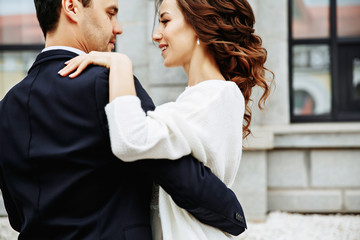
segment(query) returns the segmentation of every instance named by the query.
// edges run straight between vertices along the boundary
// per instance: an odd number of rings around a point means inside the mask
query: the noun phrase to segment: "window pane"
[[[330,36],[330,0],[292,0],[293,4],[292,35],[294,39],[315,38],[326,38]]]
[[[353,82],[354,92],[354,96],[356,100],[360,100],[360,58],[355,58],[353,62]]]
[[[0,52],[0,101],[4,97],[7,92],[11,88],[25,77],[29,68],[30,68],[39,52],[37,51],[29,51],[15,52]]]
[[[33,1],[25,0],[7,1],[9,0],[0,0],[0,44],[40,44],[44,43],[44,38],[36,17],[35,7]]]
[[[337,0],[337,28],[338,36],[343,37],[360,37],[360,0]]]
[[[293,115],[320,115],[329,114],[331,111],[331,92],[330,61],[329,46],[325,45],[298,45],[293,47],[293,93]]]

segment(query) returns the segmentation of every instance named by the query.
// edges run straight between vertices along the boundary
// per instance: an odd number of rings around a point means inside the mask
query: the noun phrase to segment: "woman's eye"
[[[165,24],[170,21],[168,20],[163,20],[159,22],[163,23],[161,24]]]

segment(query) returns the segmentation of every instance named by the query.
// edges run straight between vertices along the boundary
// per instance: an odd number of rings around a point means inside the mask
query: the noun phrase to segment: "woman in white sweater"
[[[242,153],[242,139],[250,133],[249,126],[251,119],[251,113],[248,105],[253,86],[259,86],[265,90],[258,107],[267,99],[269,89],[265,73],[266,50],[262,47],[260,38],[253,32],[254,16],[249,3],[245,0],[226,1],[222,0],[156,0],[160,23],[153,36],[153,40],[159,44],[166,67],[183,66],[188,78],[188,86],[175,102],[167,103],[157,107],[155,111],[144,113],[135,92],[131,62],[127,56],[117,53],[107,53],[93,52],[70,60],[60,74],[64,76],[77,69],[70,77],[75,77],[90,64],[102,65],[110,69],[110,102],[106,107],[113,153],[122,161],[133,161],[141,159],[177,159],[185,155],[191,154],[211,169],[228,187],[232,186],[239,166]],[[184,210],[178,207],[164,190],[159,188],[159,209],[162,238],[166,240],[201,239],[212,239],[217,240],[231,238],[226,233],[201,223]],[[158,225],[153,227],[160,229]]]

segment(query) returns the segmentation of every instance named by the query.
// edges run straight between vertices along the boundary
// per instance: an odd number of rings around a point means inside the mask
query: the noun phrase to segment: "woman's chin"
[[[164,63],[164,67],[169,68],[176,67],[180,66],[174,63],[175,62],[166,61],[165,59]]]
[[[164,63],[164,67],[169,68],[173,66],[165,61]]]

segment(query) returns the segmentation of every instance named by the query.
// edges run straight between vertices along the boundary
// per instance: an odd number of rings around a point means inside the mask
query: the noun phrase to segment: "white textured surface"
[[[282,213],[278,212],[270,213],[265,223],[248,223],[248,230],[243,234],[236,238],[236,240],[360,240],[360,215],[353,216],[351,215],[306,215]]]
[[[306,215],[282,213],[278,212],[274,212],[269,214],[266,222],[258,223],[248,222],[248,230],[235,239],[237,240],[360,240],[360,215]],[[17,234],[13,231],[10,228],[7,218],[0,218],[0,240],[16,240]]]

